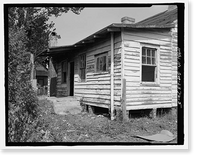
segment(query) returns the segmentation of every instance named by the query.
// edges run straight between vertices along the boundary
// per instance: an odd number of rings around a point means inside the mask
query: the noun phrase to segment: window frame
[[[67,65],[69,64],[67,62],[66,60],[61,62],[61,84],[67,84],[67,70],[68,70]],[[64,70],[63,70],[64,69],[64,66],[65,66],[65,70],[66,70],[65,72],[66,73],[66,76],[65,76],[66,78],[64,79]],[[66,63],[66,64],[65,63]],[[64,65],[65,64],[65,65]]]
[[[95,55],[95,73],[103,73],[108,72],[108,52],[105,52]],[[106,62],[105,67],[106,68],[104,72],[104,70],[98,70],[98,66],[97,62],[98,60],[97,59],[101,60],[99,59],[103,57],[106,57],[105,64]]]
[[[86,53],[79,55],[79,72],[80,82],[86,82]],[[84,71],[85,69],[85,75],[84,73],[85,78],[83,80],[82,75],[83,74],[81,74],[83,69]],[[84,61],[83,63],[81,58],[84,57],[83,61],[84,59]]]
[[[140,49],[141,53],[140,58],[141,59],[140,64],[140,72],[141,70],[140,77],[140,84],[143,85],[150,86],[148,85],[153,86],[151,85],[155,86],[159,86],[160,83],[159,78],[160,80],[159,70],[160,62],[159,64],[160,60],[160,47],[159,45],[155,45],[151,44],[153,45],[147,44],[141,44],[141,51]],[[155,72],[154,75],[154,82],[146,81],[142,81],[142,75],[143,71],[142,70],[142,66],[152,66],[150,67],[154,66],[155,67],[154,72]],[[143,64],[143,48],[151,49],[155,50],[155,65],[151,63],[152,64]],[[147,61],[147,57],[149,56],[146,56],[146,63]],[[152,62],[152,59],[151,60]]]

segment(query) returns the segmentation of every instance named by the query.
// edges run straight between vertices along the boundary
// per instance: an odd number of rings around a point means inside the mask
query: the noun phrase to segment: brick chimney
[[[125,16],[127,17],[122,17],[121,19],[121,23],[126,24],[134,24],[135,23],[135,19],[130,17],[129,17]]]
[[[55,32],[52,32],[50,36],[49,47],[53,47],[57,46],[57,40],[58,38]]]

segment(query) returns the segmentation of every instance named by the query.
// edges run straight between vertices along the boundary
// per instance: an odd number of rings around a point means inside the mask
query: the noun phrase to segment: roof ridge
[[[174,9],[169,11],[170,10],[167,10],[165,11],[150,17],[139,22],[134,25],[150,25],[152,23],[156,24],[156,22],[157,22],[159,21],[157,20],[162,21],[162,19],[166,19],[166,17],[169,17],[171,15],[176,14],[177,10],[177,8]]]
[[[167,10],[162,12],[147,18],[143,20],[136,23],[134,24],[142,23],[147,20],[150,19],[154,18],[162,14],[163,14],[169,10]]]

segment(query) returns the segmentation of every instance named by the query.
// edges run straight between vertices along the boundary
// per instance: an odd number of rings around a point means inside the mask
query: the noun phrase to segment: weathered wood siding
[[[126,84],[127,96],[127,100],[126,107],[127,105],[127,110],[142,109],[155,108],[159,108],[172,107],[172,79],[175,79],[175,77],[171,77],[176,74],[175,66],[175,62],[172,61],[171,42],[171,34],[169,30],[156,31],[156,30],[152,31],[138,30],[124,30],[122,38],[123,40],[123,52],[124,54],[123,59],[124,65],[124,70],[122,71],[123,75],[127,82]],[[159,56],[158,61],[159,59],[158,68],[158,85],[150,85],[146,86],[143,84],[141,84],[141,55],[142,53],[141,44],[149,44],[153,45],[158,46],[159,50],[158,52]],[[172,74],[172,68],[174,68],[174,72]]]
[[[92,45],[89,46],[79,53],[75,59],[75,64],[74,95],[78,98],[82,98],[86,104],[96,106],[107,108],[110,108],[110,98],[111,100],[110,93],[110,70],[111,48],[111,38],[109,33],[108,36],[100,41],[96,42]],[[121,33],[116,34],[115,32],[114,37],[114,106],[119,106],[120,108],[121,86]],[[103,52],[108,52],[108,69],[106,72],[100,73],[96,73],[95,70],[95,55],[98,54],[105,53]],[[80,82],[79,59],[79,55],[81,55],[82,54],[86,54],[86,81],[84,82]]]
[[[177,106],[177,69],[178,71],[177,65],[178,67],[177,60],[178,53],[177,44],[177,29],[176,27],[172,29],[171,28],[171,33],[172,39],[171,44],[172,42],[172,106]]]

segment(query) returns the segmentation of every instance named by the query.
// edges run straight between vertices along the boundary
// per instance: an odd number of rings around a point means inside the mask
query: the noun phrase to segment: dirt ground
[[[155,134],[163,130],[168,130],[176,136],[177,134],[177,118],[175,114],[167,114],[161,117],[158,117],[154,119],[146,117],[130,118],[128,122],[116,121],[111,121],[106,115],[102,114],[90,114],[86,112],[82,112],[78,114],[74,115],[69,113],[66,115],[58,115],[54,112],[52,103],[46,99],[40,99],[39,103],[40,113],[39,122],[37,123],[37,127],[35,131],[30,138],[29,141],[34,142],[118,142],[141,143],[149,142],[147,141],[133,136],[136,135],[148,135]],[[175,139],[170,143],[175,143],[178,141]]]

